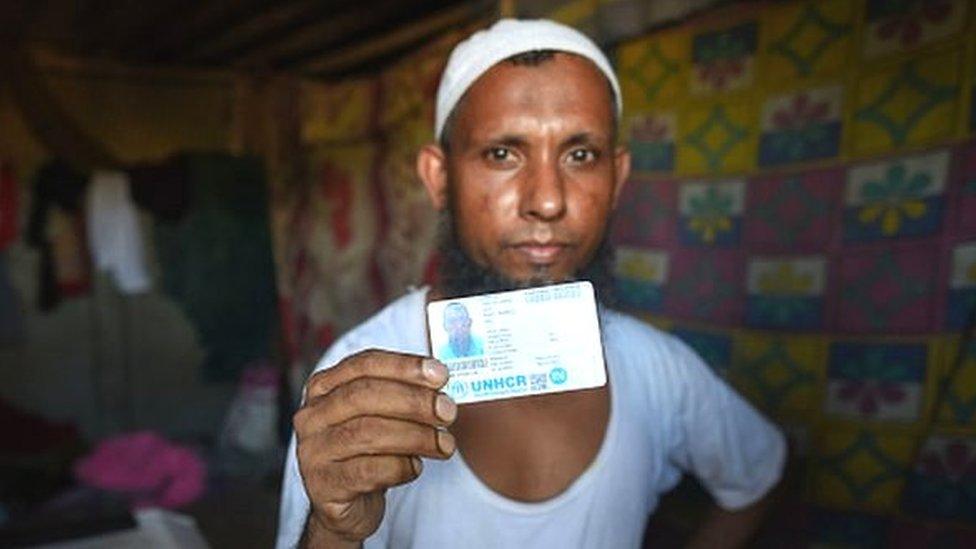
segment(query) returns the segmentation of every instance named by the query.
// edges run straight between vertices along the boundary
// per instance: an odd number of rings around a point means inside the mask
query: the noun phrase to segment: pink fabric
[[[117,436],[104,441],[98,445],[92,453],[77,462],[74,469],[75,477],[82,484],[104,490],[125,493],[131,497],[133,508],[154,507],[176,508],[192,502],[202,495],[205,488],[206,470],[202,459],[192,450],[172,443],[152,432],[144,431]]]

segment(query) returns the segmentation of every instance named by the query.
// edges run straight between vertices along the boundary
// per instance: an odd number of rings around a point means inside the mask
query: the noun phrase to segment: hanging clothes
[[[178,156],[172,159],[159,163],[137,165],[128,169],[132,199],[140,208],[150,212],[156,221],[174,223],[183,218],[190,204],[189,178],[184,157]]]
[[[54,160],[41,167],[34,178],[32,188],[32,203],[26,233],[27,243],[39,250],[41,257],[38,305],[42,311],[52,310],[63,298],[87,293],[90,288],[90,272],[85,245],[82,205],[88,180],[87,176],[76,171],[62,160]]]
[[[18,294],[12,285],[9,274],[6,252],[0,251],[0,345],[7,345],[24,341],[24,316],[22,304]]]
[[[268,357],[276,330],[275,282],[268,214],[268,199],[263,165],[257,158],[214,153],[185,155],[184,159],[192,200],[183,218],[175,224],[156,219],[153,230],[155,247],[161,271],[160,289],[180,304],[197,329],[200,341],[208,353],[202,370],[207,381],[234,381],[243,367],[252,361]]]
[[[18,237],[19,190],[14,174],[12,164],[0,161],[0,251],[5,249]]]
[[[99,271],[107,271],[112,275],[120,291],[125,294],[141,293],[150,290],[151,281],[146,264],[143,237],[135,205],[131,197],[128,175],[122,172],[104,170],[94,172],[88,189],[86,207],[87,233],[94,266]]]

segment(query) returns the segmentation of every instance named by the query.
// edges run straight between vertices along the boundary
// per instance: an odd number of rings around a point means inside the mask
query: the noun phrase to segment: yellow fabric
[[[617,58],[617,69],[625,108],[627,112],[632,114],[649,112],[655,108],[666,105],[673,106],[686,95],[689,52],[690,37],[686,28],[664,32],[624,44],[619,48]]]
[[[949,139],[955,136],[956,121],[961,113],[960,103],[962,78],[961,71],[961,51],[953,50],[934,55],[926,54],[895,64],[865,71],[859,80],[856,90],[852,95],[848,142],[851,157],[867,156],[907,147],[922,145]]]
[[[716,174],[721,173],[732,174],[746,172],[754,167],[757,153],[757,116],[755,105],[746,98],[738,100],[710,101],[687,103],[679,113],[678,128],[679,136],[676,164],[678,175]]]
[[[49,73],[47,79],[50,89],[66,112],[71,113],[77,123],[94,138],[109,148],[118,159],[126,163],[164,158],[179,151],[190,150],[226,150],[229,142],[234,99],[230,82],[218,79],[176,79],[169,77],[141,79],[79,74]]]
[[[302,85],[301,98],[302,140],[307,143],[327,141],[345,141],[365,138],[370,131],[375,117],[376,101],[376,81],[363,79],[329,84],[307,82]]]
[[[761,39],[759,51],[758,74],[764,87],[771,89],[792,88],[826,78],[834,79],[843,77],[845,71],[855,60],[849,53],[854,44],[855,19],[857,3],[846,0],[827,0],[822,1],[792,2],[771,6],[764,10],[761,17]]]
[[[734,386],[746,397],[774,416],[808,420],[819,412],[823,399],[822,388],[826,371],[828,340],[822,336],[810,336],[751,331],[741,331],[734,340],[734,357],[730,378]],[[768,395],[771,391],[777,393],[778,397],[771,400]]]
[[[917,434],[911,430],[887,429],[860,426],[855,424],[831,423],[820,430],[820,435],[813,441],[818,455],[818,462],[813,471],[811,484],[814,500],[823,506],[881,512],[888,512],[897,510],[905,480],[902,471],[909,466],[915,448]]]
[[[940,428],[963,429],[972,433],[976,433],[976,358],[970,352],[963,360],[960,369],[953,378],[947,394],[945,404],[935,411],[935,422]],[[938,374],[939,383],[948,376],[958,353],[959,341],[958,337],[947,337],[944,341],[944,351],[939,365]],[[934,398],[935,385],[932,392]]]
[[[547,17],[559,22],[569,25],[578,27],[586,24],[596,16],[596,12],[599,6],[599,0],[572,0],[565,3],[548,14]]]

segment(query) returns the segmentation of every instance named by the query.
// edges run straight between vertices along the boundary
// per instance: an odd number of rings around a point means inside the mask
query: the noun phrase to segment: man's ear
[[[416,162],[417,173],[425,187],[432,204],[437,211],[443,211],[447,204],[447,160],[445,152],[437,145],[432,143],[424,146],[419,151]]]
[[[629,177],[631,168],[631,156],[629,150],[625,147],[621,146],[616,149],[614,160],[615,170],[614,192],[612,205],[616,208],[619,197],[624,186]]]

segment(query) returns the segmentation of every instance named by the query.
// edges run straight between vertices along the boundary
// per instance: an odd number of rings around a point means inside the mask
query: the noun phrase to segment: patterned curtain
[[[805,494],[813,505],[814,542],[898,547],[907,542],[972,545],[976,532],[953,524],[976,521],[976,343],[960,353],[959,332],[976,304],[976,160],[974,90],[976,43],[972,3],[964,0],[910,1],[906,2],[825,0],[760,4],[713,13],[621,44],[615,53],[627,110],[624,128],[633,152],[635,173],[623,199],[613,237],[620,246],[617,265],[620,294],[631,310],[684,339],[736,388],[784,427],[807,466]],[[936,392],[944,381],[948,391],[936,409]],[[962,369],[947,381],[959,355]]]
[[[277,194],[273,223],[278,260],[280,307],[285,337],[285,348],[291,362],[290,376],[295,395],[299,395],[305,377],[328,346],[337,338],[392,299],[429,280],[438,220],[414,171],[416,152],[432,138],[434,96],[439,78],[451,47],[468,32],[459,28],[374,77],[336,83],[305,83],[301,90],[301,117],[302,167],[292,184],[282,185]]]

